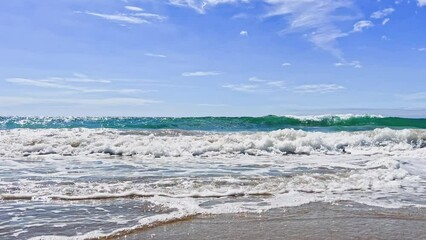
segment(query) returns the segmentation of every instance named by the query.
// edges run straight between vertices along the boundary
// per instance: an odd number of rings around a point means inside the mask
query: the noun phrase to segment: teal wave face
[[[251,117],[218,117],[176,118],[157,118],[145,117],[141,118],[131,117],[0,117],[0,129],[5,129],[28,128],[34,129],[41,128],[101,128],[124,129],[171,129],[190,130],[213,131],[269,131],[289,128],[320,131],[347,131],[368,130],[385,127],[397,129],[408,128],[413,128],[426,129],[426,119],[414,119],[394,117],[385,117],[367,116],[327,116],[301,117],[279,116]]]

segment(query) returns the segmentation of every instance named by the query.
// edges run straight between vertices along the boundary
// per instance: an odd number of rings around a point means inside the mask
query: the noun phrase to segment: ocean
[[[424,209],[426,205],[426,119],[414,119],[365,115],[323,115],[317,116],[215,117],[187,118],[73,117],[0,117],[0,239],[88,239],[121,237],[126,234],[156,226],[198,216],[225,216],[229,214],[257,214],[280,209],[296,209],[307,204],[322,203],[335,205],[351,203],[373,208],[392,209]]]

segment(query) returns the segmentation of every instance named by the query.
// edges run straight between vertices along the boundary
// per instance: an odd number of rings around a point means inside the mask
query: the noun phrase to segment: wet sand
[[[201,215],[188,220],[167,224],[131,234],[118,238],[127,240],[144,239],[176,239],[180,240],[203,239],[243,239],[247,240],[266,239],[426,239],[426,209],[420,208],[387,209],[351,203],[330,204],[318,203],[312,203],[298,207],[272,210],[261,214],[229,214],[205,216]]]

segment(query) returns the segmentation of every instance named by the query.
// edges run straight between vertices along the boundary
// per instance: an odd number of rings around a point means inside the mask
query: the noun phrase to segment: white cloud
[[[282,66],[285,67],[289,67],[293,64],[287,62],[285,63],[283,63]]]
[[[367,20],[363,20],[356,22],[353,27],[353,32],[362,32],[363,30],[374,26],[374,25],[371,21]]]
[[[248,84],[226,84],[228,85],[223,85],[224,88],[227,88],[235,91],[246,92],[256,92],[256,89],[257,91],[259,87],[258,85]]]
[[[305,94],[312,93],[327,93],[334,92],[345,89],[344,87],[336,84],[313,84],[303,85],[291,87],[287,87],[285,81],[269,81],[253,77],[248,80],[257,83],[255,84],[231,84],[223,85],[222,87],[230,89],[234,91],[237,91],[249,93],[261,93],[272,92],[275,90],[287,91],[291,91],[295,93],[301,93]]]
[[[104,19],[112,21],[123,22],[133,24],[143,24],[150,23],[150,22],[144,19],[125,14],[105,14],[90,12],[86,12],[86,14],[99,17]]]
[[[46,87],[67,88],[71,89],[75,89],[75,87],[74,87],[62,84],[66,82],[71,83],[100,83],[107,84],[112,82],[111,80],[99,79],[97,79],[91,78],[83,74],[79,73],[75,73],[74,72],[73,77],[51,77],[43,79],[39,79],[17,78],[10,78],[5,80],[8,82],[23,85],[29,85]]]
[[[385,41],[390,40],[386,35],[382,35],[381,39],[383,40],[387,40]]]
[[[42,88],[49,88],[67,90],[73,91],[81,93],[110,93],[114,93],[127,94],[134,93],[151,92],[137,89],[133,89],[101,88],[91,88],[79,86],[83,83],[99,83],[106,84],[112,82],[109,80],[105,80],[91,79],[84,75],[80,74],[73,74],[80,77],[70,78],[54,77],[43,79],[14,78],[5,79],[6,82],[18,85],[35,87]],[[81,83],[77,86],[70,85],[64,83]]]
[[[87,99],[55,98],[44,98],[22,97],[18,97],[0,96],[0,106],[11,106],[45,104],[75,105],[94,106],[130,106],[128,105],[137,106],[141,106],[150,104],[161,103],[160,101],[152,100],[137,98],[109,98],[95,99],[91,98]]]
[[[139,11],[143,11],[145,10],[139,7],[133,6],[125,6],[126,9],[132,11],[141,12]]]
[[[162,58],[166,58],[168,56],[160,54],[149,53],[145,53],[144,55],[150,57]]]
[[[310,32],[306,35],[309,40],[319,48],[329,52],[339,59],[343,59],[343,54],[337,46],[337,39],[349,35],[336,26],[338,22],[350,20],[358,17],[355,8],[354,9],[352,0],[324,0],[320,1],[316,0],[262,0],[270,5],[269,11],[266,15],[266,17],[278,16],[287,16],[287,18],[289,25],[282,33],[299,32]],[[341,15],[342,10],[348,13],[345,15]]]
[[[147,19],[161,21],[163,21],[167,19],[167,17],[157,14],[151,13],[134,13],[136,14],[131,14],[131,16],[140,17]]]
[[[249,81],[254,82],[267,82],[267,80],[261,79],[257,77],[253,76],[255,77],[251,77],[247,80]]]
[[[418,48],[417,50],[421,52],[426,51],[426,48]]]
[[[298,93],[305,93],[303,94],[310,93],[327,93],[334,92],[345,89],[344,87],[336,84],[314,84],[310,85],[303,85],[297,86],[293,88],[293,92]]]
[[[345,62],[347,61],[343,62],[334,63],[334,66],[338,67],[347,66],[357,68],[362,68],[362,66],[360,62],[358,61]]]
[[[68,85],[53,83],[48,81],[38,80],[29,79],[23,78],[9,78],[5,80],[7,82],[19,85],[32,86],[36,87],[49,88],[65,89],[70,90],[82,91],[83,89],[81,88]]]
[[[221,75],[222,73],[214,71],[198,71],[196,72],[186,72],[182,73],[182,76],[187,77],[195,77],[210,76],[214,76]]]
[[[426,6],[426,0],[417,0],[418,3],[419,4],[417,5],[421,7]]]
[[[167,19],[167,17],[152,13],[124,13],[106,14],[87,11],[84,13],[90,15],[94,16],[111,21],[123,23],[136,24],[146,24],[151,23],[154,21],[162,21],[166,19]]]
[[[285,82],[283,81],[270,81],[266,83],[268,84],[266,85],[274,86],[272,87],[284,88],[285,84]]]
[[[340,22],[358,19],[360,15],[358,8],[354,7],[355,0],[265,0],[257,0],[265,3],[267,13],[263,17],[285,16],[289,26],[280,32],[285,33],[304,32],[306,37],[317,47],[329,52],[342,61],[344,60],[343,53],[337,46],[337,39],[348,36],[351,32],[342,31],[338,26]],[[219,4],[233,4],[253,2],[248,0],[169,0],[170,3],[174,5],[189,7],[202,14],[205,13],[206,8],[215,6]]]
[[[74,77],[70,78],[57,77],[51,78],[46,79],[45,81],[50,81],[48,80],[57,81],[71,82],[92,83],[110,83],[113,81],[109,80],[101,79],[97,79],[91,78],[86,75],[79,73],[73,73]]]
[[[206,8],[215,6],[219,4],[223,4],[236,3],[242,2],[245,3],[250,1],[248,0],[169,0],[169,2],[173,5],[187,7],[194,9],[196,11],[201,14],[205,14]]]
[[[386,18],[382,21],[382,25],[383,25],[387,24],[390,20],[390,18]]]
[[[255,85],[258,87],[262,87],[262,88],[271,90],[271,87],[280,88],[285,88],[285,82],[283,81],[275,81],[267,80],[256,77],[250,77],[248,80],[248,81],[253,82],[260,84],[261,85]]]
[[[80,92],[85,93],[116,93],[125,94],[140,93],[155,92],[153,91],[136,89],[85,89]]]
[[[393,8],[388,8],[378,11],[374,12],[371,14],[371,18],[377,19],[381,19],[387,16],[388,16],[394,12],[396,10]]]
[[[249,35],[248,32],[243,30],[243,31],[240,32],[240,35],[243,36],[247,37]]]

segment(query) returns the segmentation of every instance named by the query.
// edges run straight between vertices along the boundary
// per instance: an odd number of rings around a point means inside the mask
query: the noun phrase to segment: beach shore
[[[140,239],[240,239],[252,240],[259,239],[426,239],[426,208],[410,208],[390,209],[367,206],[354,203],[345,202],[337,204],[313,203],[297,207],[277,209],[258,214],[229,214],[205,216],[201,215],[191,219],[162,225],[143,231],[123,236],[117,239],[135,240]]]

